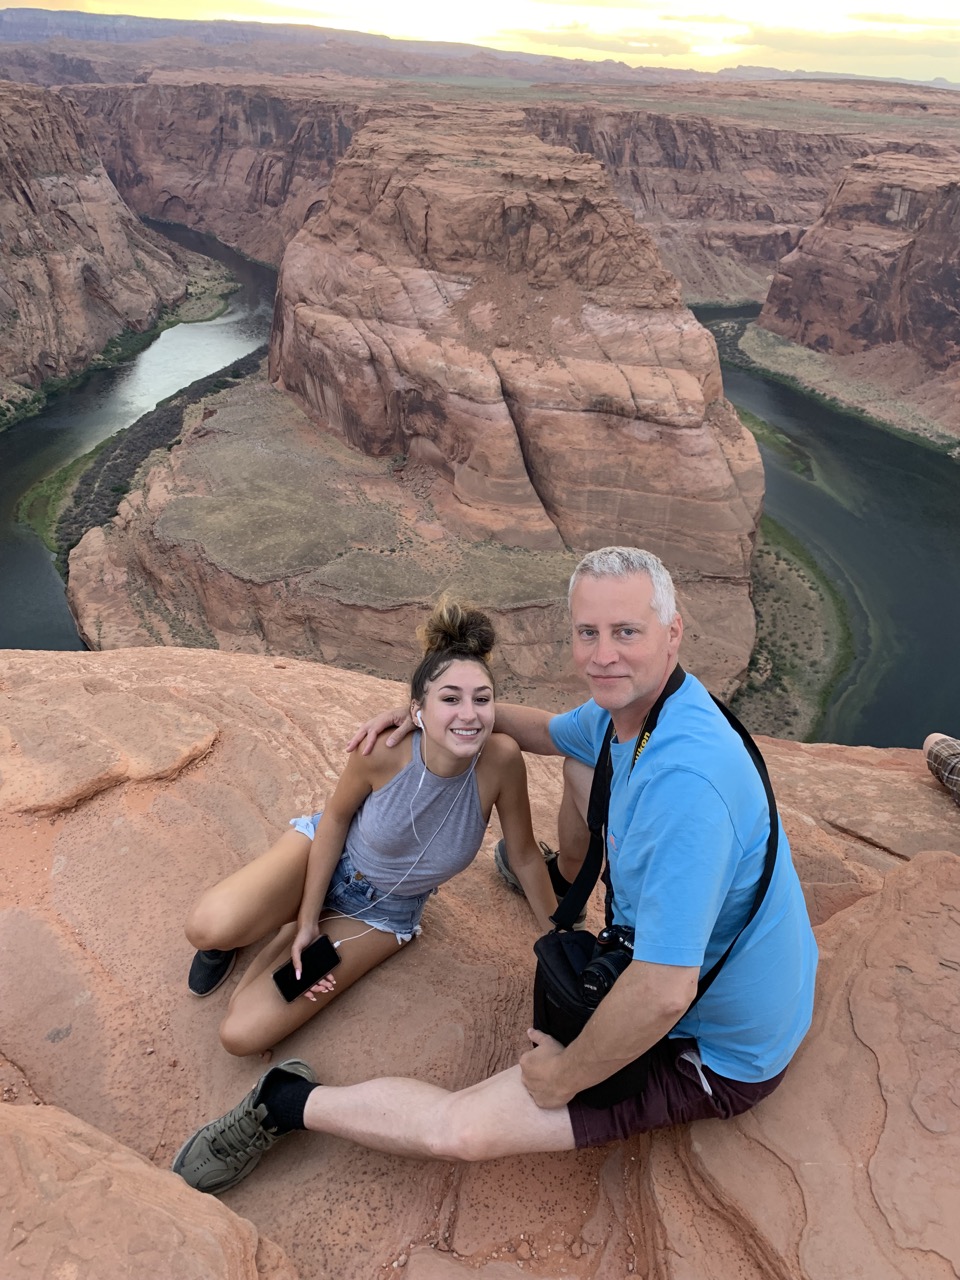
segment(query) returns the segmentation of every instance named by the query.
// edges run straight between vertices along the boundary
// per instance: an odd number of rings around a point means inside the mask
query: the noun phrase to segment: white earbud
[[[423,722],[421,710],[418,708],[415,713],[414,717],[415,721],[420,729],[423,730],[424,727]]]

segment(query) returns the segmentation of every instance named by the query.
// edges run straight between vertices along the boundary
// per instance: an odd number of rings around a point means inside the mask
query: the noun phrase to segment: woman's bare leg
[[[332,992],[318,993],[314,1002],[302,995],[289,1004],[283,1000],[272,979],[272,972],[289,958],[295,927],[284,929],[261,950],[233,994],[220,1030],[221,1043],[230,1053],[240,1056],[261,1052],[273,1046],[299,1028],[360,977],[401,949],[395,935],[372,929],[362,922],[337,916],[321,915],[320,928],[333,941],[343,941],[338,953],[342,962],[332,973],[337,985]]]
[[[186,926],[187,939],[199,950],[227,950],[248,945],[265,937],[283,924],[295,920],[302,896],[311,839],[292,829],[284,833],[266,853],[204,892],[191,911]]]

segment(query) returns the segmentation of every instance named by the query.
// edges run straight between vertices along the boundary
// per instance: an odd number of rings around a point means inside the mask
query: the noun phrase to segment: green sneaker
[[[559,904],[570,887],[570,883],[560,874],[558,864],[558,853],[542,841],[537,841],[543,855],[555,894]],[[494,859],[496,870],[503,880],[514,892],[523,893],[522,885],[509,864],[505,843],[502,838],[495,846]],[[584,907],[575,922],[577,927],[581,926],[585,923],[586,911]]]
[[[261,1076],[256,1085],[238,1105],[221,1117],[201,1127],[189,1138],[176,1155],[172,1167],[189,1185],[200,1191],[215,1194],[224,1192],[243,1180],[257,1165],[263,1153],[283,1137],[287,1131],[269,1127],[265,1124],[268,1114],[266,1106],[258,1101],[272,1072],[283,1069],[316,1084],[317,1078],[312,1068],[301,1060],[289,1059],[271,1068]]]

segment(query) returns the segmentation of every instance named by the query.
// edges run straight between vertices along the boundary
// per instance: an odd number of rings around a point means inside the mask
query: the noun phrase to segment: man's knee
[[[441,1107],[433,1131],[427,1140],[433,1158],[473,1162],[489,1159],[500,1144],[491,1128],[492,1118],[486,1114],[482,1100],[469,1090],[449,1095]]]

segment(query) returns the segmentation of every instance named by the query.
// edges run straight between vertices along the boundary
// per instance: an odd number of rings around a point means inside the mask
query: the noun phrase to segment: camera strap
[[[594,773],[587,813],[590,843],[581,869],[551,918],[557,930],[570,930],[584,907],[602,872],[607,891],[605,905],[606,924],[612,925],[612,888],[609,875],[609,861],[606,857],[606,828],[609,806],[611,778],[610,746],[614,730],[612,718],[604,737]],[[713,983],[745,930],[755,917],[764,899],[774,871],[779,843],[779,824],[775,798],[765,762],[751,735],[732,712],[718,699],[711,695],[713,702],[740,738],[760,777],[768,804],[769,830],[763,870],[758,880],[754,898],[745,921],[722,955],[699,980],[696,994],[688,1009],[693,1007]],[[630,768],[636,763],[655,728],[665,700],[682,685],[685,673],[678,663],[646,719],[639,735]]]
[[[609,918],[611,890],[605,868],[606,831],[612,774],[610,758],[610,746],[614,731],[612,718],[606,730],[594,772],[587,812],[587,823],[590,833],[589,847],[579,872],[551,918],[557,929],[568,930],[573,927],[603,871],[607,892],[606,912]],[[655,728],[664,704],[669,696],[680,688],[686,675],[683,668],[677,664],[644,721],[639,732],[631,763],[631,770],[647,744]]]

